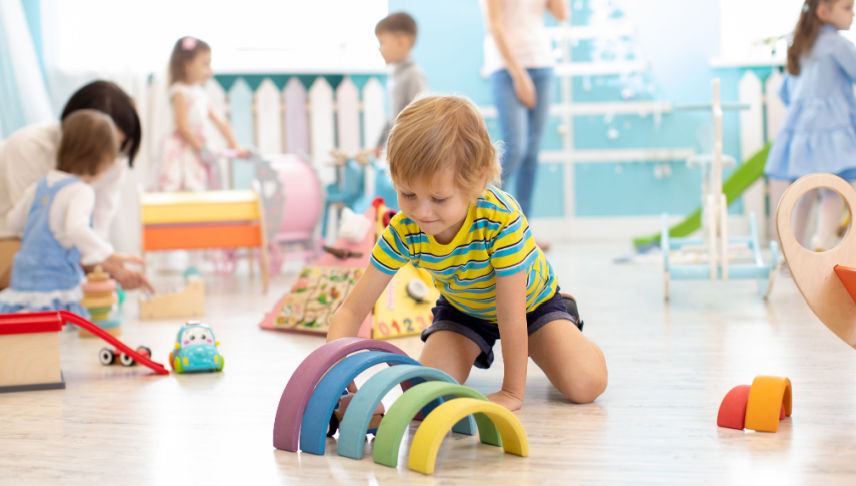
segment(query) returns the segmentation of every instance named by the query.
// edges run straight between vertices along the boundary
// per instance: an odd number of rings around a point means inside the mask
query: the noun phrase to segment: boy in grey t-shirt
[[[392,74],[387,83],[387,89],[390,100],[390,118],[386,123],[377,144],[375,155],[379,156],[385,145],[393,121],[402,110],[412,101],[420,95],[427,93],[428,89],[427,81],[423,73],[410,54],[415,43],[418,31],[416,23],[409,14],[402,12],[397,12],[389,15],[377,23],[375,33],[379,43],[379,49],[386,63],[394,66]]]

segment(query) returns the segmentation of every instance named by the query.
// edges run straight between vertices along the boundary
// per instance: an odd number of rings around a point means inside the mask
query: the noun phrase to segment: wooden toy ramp
[[[835,191],[844,199],[852,216],[856,207],[856,190],[844,180],[831,174],[811,174],[796,181],[785,191],[779,203],[776,216],[777,228],[782,250],[794,281],[811,309],[830,330],[852,347],[856,347],[856,301],[853,297],[856,293],[856,268],[845,267],[856,267],[856,233],[851,222],[840,244],[827,251],[815,252],[802,246],[795,238],[790,221],[794,206],[801,196],[814,189],[825,188]]]
[[[113,336],[86,319],[75,314],[65,311],[58,311],[57,316],[64,323],[71,323],[85,329],[116,347],[120,351],[131,357],[136,361],[151,369],[158,374],[169,374],[169,371],[161,364],[154,361],[132,349]]]

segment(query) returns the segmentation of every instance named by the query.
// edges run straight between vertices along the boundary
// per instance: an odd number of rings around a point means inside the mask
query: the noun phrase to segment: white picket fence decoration
[[[372,147],[376,145],[380,134],[385,123],[386,117],[384,108],[386,95],[383,87],[377,78],[372,78],[366,84],[363,89],[363,147]]]
[[[285,108],[284,112],[285,136],[284,152],[288,152],[303,155],[309,155],[309,142],[307,116],[306,106],[307,102],[307,95],[303,86],[297,78],[292,78],[286,85],[284,91]]]
[[[782,83],[784,78],[782,74],[774,70],[765,82],[765,91],[767,140],[773,140],[777,135],[782,125],[786,111],[786,108],[778,95],[778,91]]]
[[[293,153],[306,157],[319,172],[324,183],[331,183],[334,173],[328,165],[330,150],[336,149],[351,153],[375,146],[385,122],[385,91],[380,81],[375,77],[370,78],[361,91],[347,75],[334,91],[325,77],[319,75],[312,83],[308,91],[296,77],[292,77],[281,92],[270,79],[263,80],[255,91],[240,77],[227,92],[214,80],[205,85],[212,108],[228,120],[237,139],[242,144],[256,148],[261,153]]]
[[[345,78],[339,85],[336,91],[338,140],[338,149],[346,153],[355,153],[361,149],[360,136],[359,101],[359,93],[355,85],[349,78]]]
[[[763,147],[765,143],[764,130],[764,104],[762,96],[762,82],[752,71],[748,71],[741,79],[738,86],[738,96],[740,101],[749,105],[749,109],[740,112],[739,117],[741,130],[740,137],[740,149],[739,160],[745,160],[750,157]],[[764,182],[760,180],[752,185],[742,196],[745,214],[755,214],[757,218],[764,218],[766,210],[766,194]],[[767,226],[761,221],[759,237],[766,239],[768,231]]]
[[[271,80],[265,79],[255,92],[255,130],[256,146],[261,153],[275,153],[284,151],[282,124],[282,98],[279,91]]]

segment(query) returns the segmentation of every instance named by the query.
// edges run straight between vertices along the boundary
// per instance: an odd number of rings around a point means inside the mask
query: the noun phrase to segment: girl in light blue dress
[[[765,175],[770,178],[771,201],[777,201],[789,183],[807,174],[822,172],[835,174],[848,180],[856,180],[856,102],[853,85],[856,80],[856,47],[837,31],[849,29],[853,19],[853,0],[806,0],[795,29],[792,42],[788,50],[786,74],[778,94],[787,107],[787,112],[780,132],[772,145],[765,169]],[[808,245],[813,250],[825,250],[831,248],[837,239],[835,234],[842,209],[842,201],[833,191],[823,189],[820,196],[817,228]],[[792,222],[798,241],[804,241],[806,222],[814,201],[804,197],[795,210]]]
[[[57,156],[57,168],[29,187],[7,215],[9,229],[21,235],[21,246],[13,260],[10,287],[0,292],[0,314],[54,310],[66,310],[85,317],[89,316],[79,302],[82,296],[80,284],[85,279],[81,265],[91,265],[114,257],[112,246],[90,227],[96,194],[90,184],[109,170],[117,158],[119,145],[115,126],[109,116],[94,110],[76,110],[62,121],[62,135]]]

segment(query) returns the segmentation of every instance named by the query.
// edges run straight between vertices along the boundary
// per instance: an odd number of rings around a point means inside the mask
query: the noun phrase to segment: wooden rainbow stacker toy
[[[363,456],[369,423],[378,404],[389,391],[400,385],[403,393],[393,404],[380,422],[373,445],[373,462],[396,468],[401,443],[406,429],[421,410],[424,419],[416,431],[410,446],[408,465],[410,469],[426,474],[433,473],[439,447],[450,430],[471,436],[478,428],[480,442],[503,448],[505,452],[523,457],[530,453],[525,431],[516,416],[507,409],[490,401],[478,391],[458,384],[451,376],[440,370],[424,367],[389,342],[362,338],[342,338],[321,346],[304,359],[291,376],[281,396],[274,423],[273,444],[278,449],[295,452],[299,449],[304,452],[323,455],[325,451],[326,433],[330,417],[345,387],[362,373],[379,364],[391,366],[371,376],[353,396],[340,424],[337,451],[339,455],[358,460]]]

